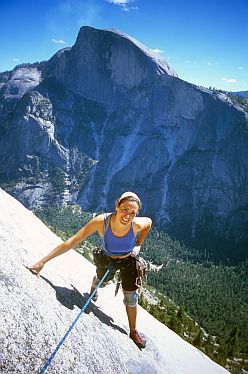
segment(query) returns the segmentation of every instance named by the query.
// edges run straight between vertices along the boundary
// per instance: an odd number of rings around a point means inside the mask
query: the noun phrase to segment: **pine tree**
[[[206,342],[204,344],[205,351],[208,356],[212,355],[213,351],[213,340],[210,334],[208,334]]]
[[[153,305],[153,303],[150,307],[149,313],[155,317],[155,318],[159,319],[159,310],[157,306],[158,305]]]
[[[225,344],[220,344],[216,357],[217,362],[221,365],[224,366],[226,365],[227,355],[227,348]]]
[[[177,317],[182,324],[185,322],[186,315],[185,314],[184,310],[182,306],[180,306],[177,313]]]
[[[203,333],[202,329],[199,329],[199,330],[194,340],[193,341],[193,345],[197,347],[202,347],[203,339]]]
[[[238,355],[240,351],[239,336],[239,332],[237,327],[234,327],[231,331],[229,337],[225,342],[227,350],[227,355],[230,357],[234,357]]]
[[[182,326],[180,320],[178,318],[176,313],[174,313],[171,318],[168,324],[168,327],[174,331],[175,332],[179,334],[182,330]]]
[[[143,291],[140,295],[139,300],[139,305],[145,309],[147,309],[148,302],[146,300],[144,296],[144,295]]]

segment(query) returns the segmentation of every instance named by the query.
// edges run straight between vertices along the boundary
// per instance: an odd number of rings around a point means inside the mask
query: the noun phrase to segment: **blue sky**
[[[248,24],[247,20],[248,8],[248,0],[35,0],[0,0],[0,14],[1,18],[0,29],[0,71],[11,70],[15,65],[25,62],[35,62],[49,59],[58,49],[74,45],[80,26],[87,25],[99,28],[114,28],[122,31],[137,39],[151,49],[156,49],[176,71],[180,78],[192,83],[199,85],[233,91],[248,90]]]

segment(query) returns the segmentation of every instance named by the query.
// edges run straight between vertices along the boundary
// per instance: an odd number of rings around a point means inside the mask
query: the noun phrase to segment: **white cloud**
[[[241,66],[236,67],[240,70],[241,70],[245,69]]]
[[[105,0],[109,3],[111,3],[119,5],[125,5],[131,2],[130,0]]]
[[[136,6],[132,6],[127,8],[126,6],[124,10],[128,11],[131,10],[138,10],[138,7]]]
[[[155,49],[151,49],[153,52],[158,53],[163,53],[164,51],[160,49],[156,48]]]
[[[136,0],[105,0],[106,2],[117,5],[121,6],[124,11],[136,10],[139,8],[136,6],[130,6],[129,4],[133,3]]]
[[[237,80],[236,79],[223,77],[222,80],[228,83],[237,83]]]
[[[60,39],[59,40],[52,38],[54,39],[51,39],[52,42],[56,44],[66,44],[66,42]]]
[[[211,61],[207,62],[207,65],[210,66],[215,65],[219,65],[219,62],[217,61]]]
[[[13,58],[14,63],[15,62],[19,62],[21,60],[18,58]]]
[[[186,63],[192,63],[190,62],[192,61],[188,60],[183,61]]]

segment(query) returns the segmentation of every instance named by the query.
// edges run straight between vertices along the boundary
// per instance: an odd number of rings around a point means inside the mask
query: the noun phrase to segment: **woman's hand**
[[[40,276],[40,273],[43,268],[45,264],[45,261],[44,263],[41,259],[41,261],[39,261],[32,266],[30,267],[28,267],[30,271],[38,277]]]
[[[139,254],[141,246],[135,246],[132,251],[131,254],[132,257],[137,257]]]

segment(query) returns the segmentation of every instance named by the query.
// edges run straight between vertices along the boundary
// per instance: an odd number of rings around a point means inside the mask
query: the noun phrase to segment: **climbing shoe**
[[[136,330],[132,332],[130,332],[130,337],[134,342],[140,349],[146,347],[146,340],[141,337],[137,330]]]
[[[92,298],[93,301],[96,302],[98,298],[98,292],[97,290]],[[96,289],[93,287],[92,286],[90,293],[91,296],[94,291]]]

